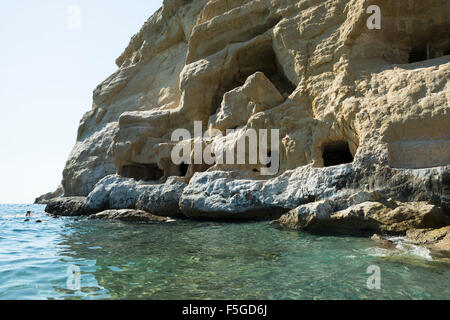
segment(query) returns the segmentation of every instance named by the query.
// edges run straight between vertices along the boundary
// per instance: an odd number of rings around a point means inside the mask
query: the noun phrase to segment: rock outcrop
[[[378,245],[378,247],[385,249],[394,249],[396,248],[396,244],[391,240],[384,238],[384,237],[377,234],[374,234],[371,238],[371,240],[375,241]]]
[[[64,195],[64,191],[62,185],[60,185],[54,192],[50,192],[43,195],[35,199],[34,205],[35,204],[40,204],[45,205],[43,204],[48,204],[49,201],[53,199],[58,198]]]
[[[303,217],[312,217],[309,226],[317,221],[327,221],[335,227],[404,233],[409,228],[435,228],[445,224],[443,216],[450,215],[450,37],[450,3],[446,0],[420,1],[326,0],[322,1],[296,0],[165,0],[163,6],[145,24],[116,62],[119,69],[95,89],[92,109],[81,120],[77,141],[64,170],[62,183],[65,197],[86,196],[85,208],[97,212],[109,209],[143,209],[154,214],[166,216],[184,215],[199,219],[272,219],[288,214],[278,222],[296,228],[303,227]],[[171,139],[174,129],[186,129],[192,136],[181,142],[188,146],[194,145],[194,121],[201,121],[210,135],[200,143],[217,155],[222,145],[234,155],[237,143],[253,130],[279,129],[279,150],[268,149],[268,154],[279,153],[279,172],[272,177],[260,174],[269,165],[262,163],[224,164],[219,161],[199,164],[175,163],[170,157],[176,142]],[[381,11],[381,29],[367,28],[369,5],[378,5]]]
[[[330,199],[318,202],[312,203],[300,206],[287,214],[282,216],[277,222],[282,226],[292,229],[318,230],[336,233],[356,233],[360,234],[381,232],[385,234],[400,234],[404,235],[409,229],[439,228],[445,226],[450,225],[450,217],[446,216],[441,208],[422,202],[399,203],[394,201],[378,202],[369,201],[354,205],[344,210],[335,211],[335,204]]]
[[[163,216],[178,217],[182,215],[178,204],[182,193],[186,185],[181,179],[173,177],[169,179],[163,184],[150,183],[143,181],[137,181],[133,179],[125,178],[116,175],[112,175],[106,177],[100,181],[86,199],[85,207],[92,212],[98,212],[110,209],[134,209],[145,210],[159,216]]]
[[[438,229],[413,229],[408,231],[406,235],[408,240],[417,245],[424,245],[432,249],[437,250],[443,251],[450,252],[450,226]]]
[[[45,210],[48,214],[49,213],[61,216],[79,216],[88,215],[94,212],[86,208],[86,197],[64,197],[62,198],[56,198],[48,201]]]

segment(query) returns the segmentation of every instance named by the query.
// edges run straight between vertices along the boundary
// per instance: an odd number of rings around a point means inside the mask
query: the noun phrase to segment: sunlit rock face
[[[179,210],[192,218],[239,218],[279,215],[306,203],[337,197],[343,199],[363,191],[379,191],[384,198],[390,197],[400,201],[428,201],[449,211],[450,117],[449,109],[450,25],[450,3],[446,0],[401,0],[397,1],[337,0],[312,1],[308,0],[166,0],[161,8],[145,24],[116,62],[119,69],[95,89],[92,109],[81,120],[77,141],[64,170],[63,186],[65,196],[88,196],[100,180],[109,175],[118,174],[124,178],[162,185],[171,177],[180,177],[186,185],[179,202]],[[202,121],[204,130],[219,130],[224,136],[203,142],[215,146],[226,137],[226,129],[236,129],[227,140],[232,146],[251,129],[280,129],[280,169],[276,176],[261,176],[262,164],[231,164],[175,165],[170,158],[175,143],[170,140],[173,130],[183,127],[193,133],[194,121]],[[367,21],[371,15],[367,10],[373,3],[381,8],[381,29],[368,29]],[[149,203],[140,202],[141,208],[151,208],[155,197],[147,197]],[[131,207],[138,202],[139,195],[134,195]],[[120,203],[111,198],[104,203]],[[343,203],[337,210],[346,209]]]

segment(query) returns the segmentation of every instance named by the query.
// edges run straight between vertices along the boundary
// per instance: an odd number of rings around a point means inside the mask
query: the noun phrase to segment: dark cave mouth
[[[189,165],[183,162],[179,166],[179,176],[184,177],[187,175],[189,167]]]
[[[409,58],[408,63],[414,63],[428,60],[430,59],[430,55],[429,46],[427,45],[423,45],[416,47],[412,48],[409,54]]]
[[[323,153],[322,155],[325,167],[337,166],[338,165],[351,163],[355,160],[350,150],[349,145],[347,141],[335,141],[337,142],[327,143],[323,145]]]
[[[221,84],[217,91],[216,95],[213,102],[213,108],[211,114],[212,115],[216,113],[223,99],[225,93],[243,85],[248,77],[258,72],[262,72],[274,85],[283,97],[287,98],[296,89],[296,85],[289,81],[278,61],[271,42],[261,43],[257,48],[250,48],[239,53],[236,58],[238,62],[237,70],[225,70],[225,71],[220,82]]]
[[[164,175],[164,171],[159,168],[156,164],[133,164],[129,165],[124,165],[119,173],[122,177],[131,178],[136,180],[151,181],[159,181]]]
[[[436,42],[424,42],[417,44],[419,45],[414,46],[410,49],[409,54],[408,63],[416,63],[438,58],[445,56],[450,55],[450,44],[447,42],[440,41]]]

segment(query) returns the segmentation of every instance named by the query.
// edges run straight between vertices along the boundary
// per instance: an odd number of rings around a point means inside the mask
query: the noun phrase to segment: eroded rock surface
[[[369,201],[351,206],[346,209],[337,211],[334,203],[328,199],[323,201],[304,205],[292,210],[287,214],[282,216],[278,221],[279,225],[292,229],[301,229],[326,231],[336,233],[359,233],[363,234],[368,233],[382,232],[388,234],[405,234],[409,229],[435,228],[439,228],[450,224],[450,218],[444,214],[442,208],[422,202],[417,202],[401,203],[392,201],[380,202],[373,202]]]
[[[89,216],[89,219],[108,220],[130,222],[150,223],[157,222],[167,222],[172,221],[167,217],[156,216],[144,211],[140,210],[131,210],[123,209],[121,210],[108,210],[95,214]]]
[[[419,214],[414,206],[418,203],[434,217],[450,214],[450,83],[450,3],[446,0],[401,0],[397,1],[335,0],[314,1],[302,0],[166,0],[161,8],[145,24],[116,62],[119,69],[95,89],[92,109],[81,120],[77,141],[63,173],[64,196],[86,196],[86,208],[97,212],[108,209],[142,209],[157,214],[176,216],[182,213],[191,218],[212,219],[277,218],[293,209],[287,216],[294,220],[301,216],[317,217],[334,214],[326,219],[334,224],[377,231],[403,232],[408,228],[438,227],[440,223],[428,223],[428,215]],[[232,148],[252,129],[280,129],[280,171],[274,176],[261,176],[262,164],[229,164],[175,165],[171,159],[171,152],[175,144],[170,138],[174,129],[185,128],[193,135],[194,121],[202,121],[204,130],[217,130],[224,134],[202,141],[216,153],[225,139],[227,148]],[[382,29],[367,29],[367,7],[373,3],[381,7]],[[387,203],[389,198],[397,207],[393,209]]]
[[[63,198],[56,198],[48,201],[45,210],[48,213],[54,214],[62,216],[77,216],[88,215],[93,212],[86,207],[86,197],[65,197]]]
[[[103,210],[112,209],[138,209],[145,210],[159,216],[164,216],[177,217],[182,215],[178,205],[182,192],[187,184],[176,178],[170,178],[165,184],[153,184],[128,178],[124,178],[116,175],[112,175],[106,177],[100,181],[86,199],[86,207],[91,211],[99,212]]]
[[[408,231],[406,235],[409,241],[415,244],[420,245],[424,245],[433,249],[450,252],[450,226],[438,229],[413,229]]]

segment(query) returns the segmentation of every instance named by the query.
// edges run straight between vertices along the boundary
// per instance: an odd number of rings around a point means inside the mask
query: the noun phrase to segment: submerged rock
[[[127,222],[143,222],[147,223],[154,222],[166,222],[173,221],[168,217],[156,216],[147,212],[140,210],[133,210],[124,209],[120,210],[108,210],[95,214],[89,216],[89,219],[112,220],[122,221]]]
[[[392,241],[381,236],[377,234],[374,234],[371,238],[371,240],[376,241],[379,246],[380,247],[386,249],[394,249],[396,248],[396,244]]]

